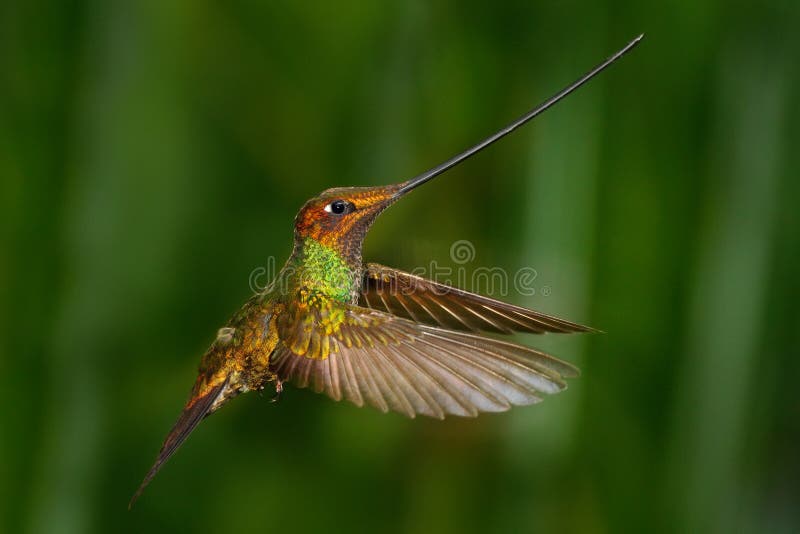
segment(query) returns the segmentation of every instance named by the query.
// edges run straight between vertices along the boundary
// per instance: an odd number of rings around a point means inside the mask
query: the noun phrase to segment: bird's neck
[[[356,253],[344,255],[340,250],[321,243],[313,238],[308,237],[296,241],[292,255],[286,266],[282,278],[286,281],[287,288],[291,291],[301,288],[323,294],[329,297],[342,302],[354,303],[360,290],[363,267],[361,257],[360,248]]]

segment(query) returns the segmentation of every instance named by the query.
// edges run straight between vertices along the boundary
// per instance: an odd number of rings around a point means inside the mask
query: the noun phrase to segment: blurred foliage
[[[0,425],[0,532],[218,532],[223,530],[390,532],[797,532],[800,528],[800,402],[796,393],[800,367],[800,210],[800,31],[800,5],[793,1],[759,3],[703,2],[226,2],[8,1],[0,5]],[[536,407],[471,420],[415,421],[331,402],[310,392],[290,389],[278,406],[248,394],[203,424],[130,512],[125,507],[187,395],[200,354],[229,315],[249,296],[248,275],[274,255],[280,265],[290,250],[292,216],[305,199],[330,186],[383,184],[407,178],[443,160],[552,93],[640,32],[648,34],[641,46],[591,84],[524,129],[420,190],[382,216],[367,241],[366,258],[409,269],[435,259],[447,263],[450,242],[468,238],[478,250],[472,266],[534,267],[550,295],[512,296],[511,300],[603,328],[605,336],[520,338],[581,365],[584,374],[566,392]]]

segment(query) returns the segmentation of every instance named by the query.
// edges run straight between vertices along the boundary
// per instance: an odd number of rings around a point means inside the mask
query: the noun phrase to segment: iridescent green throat
[[[316,291],[341,302],[351,302],[358,289],[357,284],[360,274],[335,250],[320,243],[312,238],[306,238],[296,245],[292,258],[286,267],[292,270],[288,273],[291,287],[304,287],[312,291]]]

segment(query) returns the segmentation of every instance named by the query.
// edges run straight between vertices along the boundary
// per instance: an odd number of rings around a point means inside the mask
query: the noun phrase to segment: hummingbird
[[[277,401],[286,382],[360,406],[369,405],[384,412],[395,411],[414,419],[417,414],[441,419],[448,415],[473,417],[482,412],[502,412],[513,406],[533,404],[568,387],[565,380],[579,375],[577,367],[543,352],[486,334],[598,332],[593,328],[443,284],[410,273],[362,260],[362,243],[373,222],[382,212],[407,194],[525,124],[597,75],[639,43],[641,34],[590,71],[501,130],[437,166],[409,180],[387,186],[331,188],[305,203],[295,218],[293,253],[272,283],[249,299],[220,330],[201,360],[197,377],[185,407],[164,441],[154,463],[130,501],[130,508],[157,473],[202,420],[242,393],[274,387]]]

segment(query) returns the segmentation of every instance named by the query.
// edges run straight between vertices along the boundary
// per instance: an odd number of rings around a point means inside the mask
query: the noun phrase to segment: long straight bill
[[[473,146],[435,167],[403,183],[394,195],[400,196],[428,181],[472,156],[534,118],[586,83],[613,63],[637,45],[645,35],[641,34],[631,41],[625,46],[571,84],[504,128]]]

